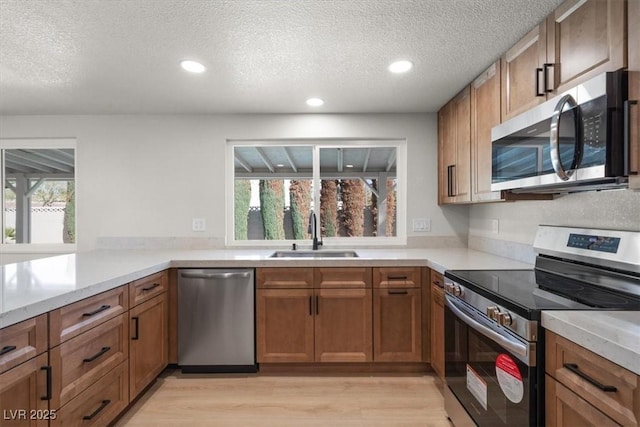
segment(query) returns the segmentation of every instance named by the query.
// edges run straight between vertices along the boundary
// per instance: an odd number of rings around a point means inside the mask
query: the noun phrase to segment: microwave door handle
[[[526,345],[518,341],[513,340],[508,337],[503,335],[484,325],[466,314],[462,309],[458,307],[455,301],[449,295],[445,295],[445,304],[453,313],[457,317],[469,326],[493,341],[519,357],[524,362],[531,366],[530,362],[528,359],[528,349]]]
[[[564,181],[569,180],[580,163],[582,156],[582,146],[581,148],[582,139],[580,136],[580,117],[575,99],[569,94],[562,97],[558,102],[552,115],[550,129],[550,157],[552,165],[557,176]],[[572,166],[569,170],[565,170],[560,157],[559,140],[559,130],[561,114],[566,103],[574,110],[575,136],[576,143],[575,144],[574,157]]]

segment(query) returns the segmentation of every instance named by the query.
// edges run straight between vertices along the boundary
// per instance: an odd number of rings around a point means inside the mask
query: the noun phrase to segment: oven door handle
[[[465,313],[464,309],[460,308],[453,298],[448,293],[445,297],[446,306],[462,321],[480,333],[519,357],[518,358],[530,366],[528,346],[516,340],[512,339],[497,332]]]

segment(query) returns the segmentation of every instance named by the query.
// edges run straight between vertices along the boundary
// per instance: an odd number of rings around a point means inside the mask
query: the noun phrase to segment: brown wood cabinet
[[[492,146],[491,129],[501,122],[501,95],[500,91],[501,83],[501,65],[499,60],[481,74],[471,85],[471,200],[475,202],[501,200],[501,191],[491,192],[492,170]]]
[[[462,203],[471,201],[470,182],[471,148],[471,136],[470,117],[471,113],[470,88],[466,87],[438,112],[438,122],[439,133],[438,142],[438,158],[439,204]]]
[[[444,277],[439,273],[432,270],[431,273],[431,359],[431,365],[433,369],[442,381],[444,381],[444,357],[445,353],[444,346],[444,338],[445,334],[444,327]]]
[[[630,180],[629,187],[635,189],[640,189],[640,80],[640,1],[628,1],[628,58],[629,82],[630,136]]]
[[[48,355],[44,353],[0,374],[0,407],[1,425],[9,427],[14,426],[46,427],[49,421],[45,415],[52,414],[48,411],[47,390],[47,377]],[[34,413],[44,415],[40,417],[32,417],[33,411],[40,411]]]
[[[48,328],[47,315],[44,314],[37,317],[21,322],[0,330],[0,374],[48,350]]]
[[[168,305],[167,292],[163,292],[132,308],[129,312],[130,345],[129,366],[129,396],[131,401],[164,370],[168,363]]]
[[[626,19],[625,2],[620,0],[567,0],[561,5],[542,22],[505,53],[502,59],[502,121],[507,120],[556,95],[603,72],[617,70],[626,66],[626,52],[625,25]]]
[[[422,360],[422,301],[420,288],[378,288],[373,290],[373,322],[374,340],[373,345],[374,351],[373,360],[383,362],[418,362]]]
[[[317,362],[364,362],[372,360],[372,313],[371,268],[260,268],[256,270],[257,284],[257,363]]]
[[[131,307],[133,307],[141,303],[165,292],[167,292],[169,280],[168,279],[168,271],[163,271],[137,280],[129,284],[129,299]]]
[[[546,425],[550,427],[560,427],[581,425],[590,426],[620,425],[627,426],[640,426],[640,376],[552,332],[546,331],[546,382]]]

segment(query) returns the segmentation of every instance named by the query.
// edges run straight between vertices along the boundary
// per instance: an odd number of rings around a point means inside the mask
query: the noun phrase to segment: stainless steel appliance
[[[178,363],[184,372],[256,372],[255,345],[255,302],[254,271],[250,269],[179,269],[178,274]]]
[[[640,310],[640,233],[636,232],[540,226],[534,243],[538,256],[533,270],[454,270],[445,272],[445,409],[456,427],[477,425],[483,427],[544,425],[544,329],[540,326],[541,310]]]
[[[492,129],[492,191],[507,190],[514,192],[540,192],[553,193],[621,187],[627,184],[629,143],[628,139],[629,111],[627,72],[619,71],[602,74],[536,107],[497,126]]]

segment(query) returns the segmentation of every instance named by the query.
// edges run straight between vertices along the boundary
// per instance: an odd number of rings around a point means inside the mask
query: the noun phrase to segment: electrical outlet
[[[499,234],[499,221],[498,219],[494,219],[492,220],[491,221],[492,233],[495,234]]]
[[[197,232],[202,232],[206,230],[206,222],[204,218],[193,218],[192,223],[192,231]]]
[[[413,227],[412,227],[414,232],[427,232],[431,231],[431,220],[429,219],[424,219],[420,218],[422,219],[413,219]]]

